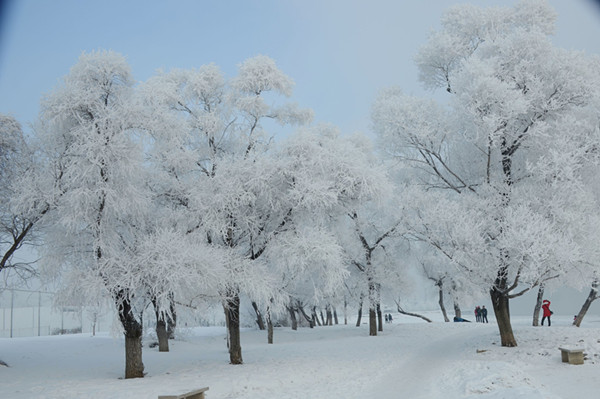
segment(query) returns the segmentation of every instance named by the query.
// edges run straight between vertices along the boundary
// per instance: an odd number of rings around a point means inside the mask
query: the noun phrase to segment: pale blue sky
[[[410,94],[429,95],[421,89],[413,59],[418,47],[425,43],[429,31],[438,26],[442,11],[450,5],[466,1],[440,0],[429,1],[405,0],[222,0],[218,1],[166,0],[112,0],[94,1],[72,0],[9,0],[2,11],[0,34],[0,112],[12,114],[26,126],[36,118],[41,97],[54,88],[77,60],[82,51],[112,49],[126,56],[136,79],[142,81],[154,74],[157,69],[190,68],[213,62],[220,66],[227,76],[233,76],[239,63],[249,57],[259,54],[269,55],[296,83],[293,99],[301,105],[315,109],[316,120],[335,124],[348,133],[368,130],[370,107],[378,91],[385,86],[398,85]],[[559,14],[555,44],[600,55],[600,7],[593,0],[550,0]],[[467,2],[483,5],[513,5],[514,1],[471,0]]]

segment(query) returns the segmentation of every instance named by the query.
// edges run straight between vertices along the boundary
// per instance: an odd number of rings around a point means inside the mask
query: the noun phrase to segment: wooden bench
[[[567,362],[570,364],[574,364],[576,365],[584,363],[584,354],[582,349],[569,348],[565,348],[559,347],[561,351],[562,362]]]
[[[206,387],[205,387],[200,389],[178,395],[160,395],[159,394],[158,399],[202,399],[206,398],[204,393],[210,388]]]

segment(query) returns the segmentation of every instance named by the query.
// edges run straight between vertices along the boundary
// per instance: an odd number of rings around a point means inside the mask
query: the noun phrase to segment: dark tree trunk
[[[594,300],[598,299],[598,293],[597,288],[599,284],[597,280],[592,283],[592,287],[588,296],[581,309],[576,317],[573,323],[575,326],[579,327],[584,317],[589,309],[591,305]]]
[[[490,295],[501,339],[501,345],[505,347],[516,347],[517,343],[513,333],[510,317],[508,289],[507,279],[509,260],[509,252],[502,250],[498,273],[493,286],[490,290]],[[512,157],[521,144],[509,144],[504,136],[501,140],[501,159],[506,189],[502,194],[502,207],[508,207],[510,200],[510,191],[512,184]],[[502,225],[502,220],[499,224]]]
[[[320,326],[322,325],[318,318],[316,310],[316,306],[313,306],[312,310],[312,314],[311,314],[313,322],[313,325],[317,325]]]
[[[254,301],[252,301],[252,306],[255,312],[256,316],[256,322],[259,328],[260,331],[265,330],[265,325],[262,314],[261,313],[256,302]]]
[[[225,308],[226,318],[229,340],[229,344],[230,364],[243,364],[240,331],[240,301],[239,294],[235,293],[231,297],[227,299]]]
[[[307,315],[303,307],[304,306],[298,305],[298,309],[302,315],[309,324],[310,328],[314,328],[314,323],[312,319]]]
[[[174,296],[173,292],[169,295],[170,307],[170,314],[166,314],[167,329],[168,339],[175,339],[175,333],[177,317]]]
[[[381,320],[381,313],[379,307],[379,293],[378,286],[370,276],[369,279],[369,286],[368,284],[369,292],[369,316],[370,336],[377,336],[377,331],[379,331],[377,324],[377,319]],[[380,321],[378,326],[382,326],[381,321]]]
[[[441,280],[439,280],[436,284],[438,287],[439,297],[438,302],[444,318],[445,322],[449,322],[450,321],[447,315],[447,314],[444,303],[443,290],[443,284]]]
[[[361,325],[362,317],[362,309],[363,305],[362,300],[361,301],[359,304],[359,306],[357,318],[356,327],[358,327]]]
[[[125,377],[126,379],[135,378],[144,378],[144,367],[142,359],[142,338],[136,334],[131,334],[131,331],[125,334],[125,344],[126,358]]]
[[[337,325],[339,324],[338,319],[338,317],[337,312],[335,308],[333,308],[333,314],[334,320],[334,324]]]
[[[326,307],[326,325],[331,326],[333,325],[333,317],[330,304],[329,306],[328,304]]]
[[[428,318],[422,315],[410,312],[404,311],[401,307],[397,301],[397,309],[400,314],[408,315],[409,316],[421,318],[427,322],[431,323],[433,321]]]
[[[267,313],[266,317],[267,321],[267,332],[268,344],[273,344],[273,325],[271,317],[271,313],[269,308],[267,308]]]
[[[369,335],[372,336],[377,336],[377,319],[376,314],[377,312],[375,308],[371,307],[369,309]]]
[[[505,347],[516,347],[517,343],[514,336],[510,320],[509,299],[507,295],[503,293],[494,286],[490,291],[491,299],[501,338],[501,345]]]
[[[378,299],[378,294],[377,285],[370,279],[368,284],[369,292],[369,316],[370,336],[376,336],[378,328],[377,327],[377,317],[378,311],[377,307],[379,302]]]
[[[297,323],[297,327],[300,327],[298,328],[304,327],[304,323],[305,321],[303,316],[298,308],[294,308],[294,316],[296,317]]]
[[[119,318],[124,328],[125,344],[125,378],[144,378],[144,367],[142,359],[142,343],[143,327],[141,322],[137,320],[133,312],[130,300],[124,291],[119,291],[115,297]]]
[[[298,321],[296,317],[296,312],[292,305],[290,305],[287,309],[290,315],[291,322],[291,326],[292,330],[296,331],[298,328]]]
[[[96,312],[94,312],[93,315],[92,333],[92,336],[95,336],[96,328],[97,318],[98,316]]]
[[[344,325],[346,325],[348,324],[347,305],[347,300],[345,296],[344,301]]]
[[[163,318],[158,315],[157,314],[156,330],[159,346],[159,352],[169,352],[168,334],[167,330],[167,326]]]
[[[544,285],[540,284],[538,291],[536,302],[534,309],[533,315],[532,326],[539,326],[539,318],[540,310],[542,305],[544,292]]]
[[[322,309],[320,309],[319,312],[321,319],[323,327],[324,326],[328,325],[327,324],[327,323],[324,316]]]
[[[462,318],[462,313],[459,305],[457,301],[454,301],[454,311],[455,317]]]
[[[380,303],[377,303],[376,309],[377,311],[378,326],[378,330],[379,332],[383,332],[383,320],[381,308]]]
[[[154,307],[156,319],[156,327],[155,329],[157,336],[159,347],[159,352],[169,352],[168,334],[165,313],[161,311],[157,302],[156,298],[152,298],[152,302]]]

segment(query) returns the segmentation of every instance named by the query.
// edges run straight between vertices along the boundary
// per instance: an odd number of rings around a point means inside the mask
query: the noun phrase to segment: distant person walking
[[[475,316],[476,322],[480,322],[481,320],[481,316],[480,307],[478,306],[476,306],[475,311]]]
[[[487,314],[488,312],[484,305],[483,307],[482,305],[481,311],[480,309],[481,315],[481,322],[484,323],[482,322],[488,323]]]
[[[549,305],[550,307],[550,301],[548,300],[544,300],[542,304],[543,314],[541,325],[543,326],[546,318],[548,319],[548,326],[551,326],[551,315],[554,313],[550,310]]]

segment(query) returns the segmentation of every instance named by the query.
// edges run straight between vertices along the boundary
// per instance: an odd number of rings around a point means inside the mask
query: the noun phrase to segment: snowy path
[[[430,336],[422,336],[408,345],[400,343],[391,355],[392,359],[384,373],[380,374],[375,386],[365,389],[365,397],[391,398],[400,393],[405,397],[413,399],[448,398],[478,398],[482,395],[490,399],[526,398],[531,399],[560,399],[554,394],[549,392],[543,384],[517,363],[510,361],[510,356],[506,359],[486,359],[490,342],[485,336],[495,336],[497,327],[495,325],[469,324],[446,324],[443,335],[436,333]],[[481,354],[477,353],[478,345],[487,349]],[[394,326],[393,329],[407,328],[407,326]],[[503,351],[506,349],[494,348],[492,351]],[[438,323],[432,330],[441,327]],[[390,333],[398,336],[397,330]]]
[[[395,361],[380,378],[373,392],[366,397],[388,397],[392,391],[402,392],[403,397],[418,399],[437,397],[442,392],[449,397],[459,397],[458,393],[453,394],[452,387],[448,387],[441,379],[442,375],[456,363],[460,362],[465,348],[461,343],[465,341],[465,336],[475,336],[482,333],[475,328],[460,328],[449,332],[441,338],[435,338],[431,341],[421,340],[418,348],[412,347],[408,350],[399,347]],[[402,326],[395,326],[391,328],[402,328]]]
[[[188,391],[203,386],[209,386],[209,399],[312,399],[363,398],[394,399],[400,398],[457,399],[572,399],[597,397],[600,384],[597,377],[600,369],[600,319],[589,320],[586,328],[573,328],[570,323],[571,316],[559,316],[550,328],[531,328],[529,317],[514,322],[519,347],[506,349],[499,345],[497,326],[472,323],[423,323],[408,319],[386,326],[379,337],[369,337],[367,324],[358,328],[351,325],[301,329],[277,328],[275,345],[268,345],[263,331],[245,330],[242,337],[245,359],[244,366],[231,366],[227,362],[223,328],[197,328],[172,343],[171,352],[163,353],[144,347],[144,361],[148,374],[144,379],[122,380],[123,364],[123,341],[104,334],[93,337],[85,335],[0,339],[0,355],[11,367],[0,367],[0,398],[21,399],[40,397],[47,399],[85,398],[90,399],[156,399],[157,395]],[[573,366],[561,362],[558,347],[575,343],[588,354],[584,365]]]

